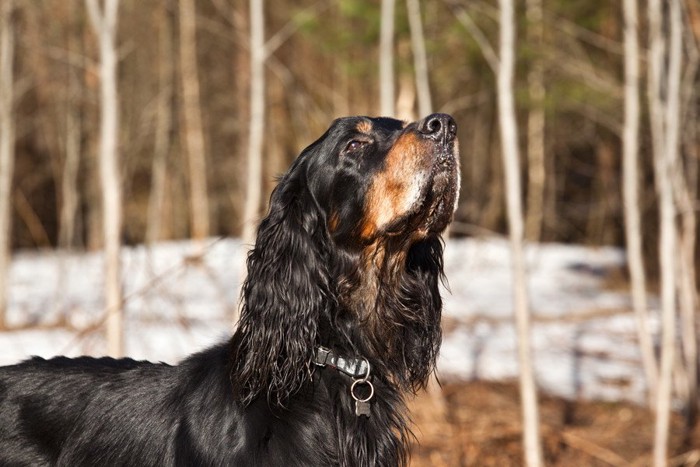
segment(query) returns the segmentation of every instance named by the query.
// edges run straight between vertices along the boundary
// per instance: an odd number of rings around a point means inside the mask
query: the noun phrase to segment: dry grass
[[[450,384],[420,395],[410,406],[416,426],[414,430],[419,444],[413,446],[411,465],[415,467],[464,466],[523,466],[519,398],[516,384],[502,383],[472,382],[461,384]],[[574,402],[544,396],[541,400],[541,415],[545,457],[548,466],[645,466],[651,464],[654,415],[643,408],[626,403]],[[685,430],[682,418],[677,415],[673,419],[670,452],[675,456],[669,465],[700,466],[700,427],[696,426],[694,430]]]

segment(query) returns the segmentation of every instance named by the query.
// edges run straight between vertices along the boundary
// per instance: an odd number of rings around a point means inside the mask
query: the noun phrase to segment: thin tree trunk
[[[545,92],[543,59],[538,55],[534,55],[527,77],[530,102],[527,124],[528,164],[528,191],[526,215],[526,237],[531,241],[536,242],[540,240],[544,216],[544,197],[546,182],[545,159]],[[527,29],[528,42],[534,50],[541,50],[543,45],[544,26],[542,0],[526,0]]]
[[[5,0],[0,7],[0,329],[4,328],[6,324],[7,288],[10,259],[11,233],[11,203],[12,181],[14,170],[14,150],[15,130],[13,120],[13,107],[14,95],[13,76],[14,34],[12,20],[13,0]]]
[[[680,284],[679,289],[681,308],[681,337],[685,369],[687,376],[687,418],[688,426],[692,426],[696,423],[700,399],[698,392],[698,341],[697,324],[698,316],[696,312],[700,307],[697,287],[697,266],[695,261],[697,252],[697,214],[695,205],[698,194],[698,172],[699,158],[697,142],[696,109],[691,109],[689,118],[683,120],[692,122],[687,127],[684,141],[686,149],[685,166],[682,171],[678,170],[675,175],[677,180],[676,185],[680,193],[681,223],[679,254],[680,270]],[[693,93],[697,68],[696,68],[687,75],[683,102],[692,103],[696,101]],[[697,67],[697,63],[693,63],[690,68]]]
[[[680,265],[681,283],[679,289],[681,300],[681,337],[685,369],[687,376],[687,426],[694,426],[700,407],[700,395],[698,391],[698,338],[697,327],[700,317],[696,312],[700,307],[700,300],[697,287],[697,270],[696,259],[698,238],[696,201],[698,197],[698,180],[700,164],[700,146],[698,138],[700,127],[698,123],[699,112],[695,104],[698,98],[698,72],[700,68],[700,48],[692,38],[685,43],[695,44],[686,48],[688,58],[683,77],[681,96],[683,111],[682,117],[684,132],[681,143],[684,147],[684,166],[675,173],[677,190],[681,214]],[[692,37],[692,31],[689,27],[685,35]],[[686,10],[688,17],[693,14]]]
[[[244,216],[243,241],[246,246],[254,244],[255,228],[257,223],[261,201],[262,185],[262,163],[263,135],[265,116],[265,60],[266,56],[264,30],[264,5],[262,0],[250,0],[250,66],[251,70],[250,87],[250,113],[247,164],[246,191],[244,210]]]
[[[661,80],[664,64],[661,20],[663,14],[659,0],[649,0],[649,13],[651,49],[649,59],[650,97],[653,137],[660,140],[653,143],[657,188],[659,193],[660,229],[659,249],[661,273],[661,294],[662,328],[660,372],[657,392],[654,452],[654,465],[658,467],[667,465],[672,393],[672,379],[675,356],[676,318],[676,270],[677,246],[676,211],[673,188],[673,175],[676,168],[679,134],[680,83],[682,51],[681,33],[682,27],[680,0],[671,0],[669,5],[670,21],[670,41],[668,49],[668,66],[665,80]]]
[[[152,180],[148,208],[148,219],[146,235],[147,243],[152,244],[161,239],[163,212],[165,200],[168,155],[170,151],[170,136],[172,128],[172,116],[174,60],[172,28],[167,8],[167,2],[160,6],[159,17],[160,23],[159,27],[158,98],[156,118],[154,152],[152,166]]]
[[[432,102],[430,89],[427,58],[420,6],[419,0],[406,0],[413,53],[416,85],[418,101],[418,114],[422,118],[432,113]]]
[[[106,325],[107,331],[107,353],[114,357],[122,357],[124,348],[120,252],[122,221],[122,194],[118,158],[119,111],[117,89],[117,56],[116,43],[118,0],[105,0],[102,9],[96,0],[86,0],[87,9],[95,32],[99,39],[100,71],[100,95],[101,108],[99,162],[103,204],[103,227],[105,255],[105,293],[107,313]]]
[[[72,63],[68,63],[68,98],[65,107],[66,126],[65,131],[65,156],[62,170],[61,183],[61,200],[58,245],[63,249],[73,248],[76,244],[75,234],[78,211],[79,197],[78,179],[82,146],[81,98],[82,88],[80,77],[80,70]],[[74,53],[79,57],[82,65],[84,54],[74,33],[69,33],[68,47],[69,53]],[[79,17],[79,3],[71,2],[69,12],[74,19]],[[71,22],[71,27],[77,29],[78,34],[82,34],[82,24],[75,20]]]
[[[382,0],[381,7],[381,23],[379,53],[380,83],[380,115],[390,117],[395,116],[395,85],[393,55],[394,20],[395,8],[395,0]]]
[[[81,125],[79,113],[72,103],[69,103],[66,113],[65,157],[61,180],[61,201],[59,236],[58,245],[64,249],[72,249],[75,245],[75,228],[79,197],[78,190],[78,176],[80,163],[81,143]],[[70,102],[75,102],[79,95],[75,90],[75,83],[76,77],[71,74],[70,83]]]
[[[189,172],[190,189],[191,231],[193,238],[200,241],[210,235],[209,201],[207,191],[207,172],[205,143],[201,117],[200,96],[200,88],[198,74],[196,39],[196,10],[194,0],[179,0],[180,58],[180,64],[182,87],[182,98],[185,141]]]
[[[638,20],[637,0],[624,0],[624,37],[625,103],[623,137],[623,188],[625,231],[627,247],[627,262],[631,280],[631,294],[637,325],[638,340],[648,389],[647,402],[651,408],[655,399],[658,370],[648,316],[646,293],[646,282],[642,246],[642,230],[640,216],[638,183],[639,179],[638,162],[639,120],[640,115],[639,102],[639,48],[637,36]]]
[[[523,424],[523,438],[526,464],[531,467],[543,465],[543,460],[540,436],[537,392],[534,375],[530,336],[530,320],[523,244],[524,230],[521,200],[520,168],[517,127],[514,104],[513,87],[515,59],[515,29],[514,6],[512,0],[499,0],[500,12],[500,46],[498,71],[497,75],[498,101],[507,202],[508,219],[511,243],[513,280],[514,308],[518,339],[518,349],[520,373],[520,387]]]

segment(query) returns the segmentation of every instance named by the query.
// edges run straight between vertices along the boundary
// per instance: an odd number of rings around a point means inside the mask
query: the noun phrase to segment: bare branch
[[[418,101],[419,113],[421,117],[428,115],[432,112],[432,102],[430,89],[426,49],[425,48],[425,40],[423,32],[422,19],[419,0],[406,0],[414,59],[414,63]]]
[[[461,8],[453,8],[454,15],[475,41],[479,47],[487,63],[494,73],[497,74],[499,67],[499,59],[494,50],[494,49],[481,29],[476,25],[465,9]]]
[[[301,24],[293,19],[289,21],[265,42],[264,51],[265,58],[267,58],[271,55],[293,35],[300,29]],[[304,9],[297,14],[305,14],[313,12],[317,14],[329,8],[332,4],[332,2],[324,1],[318,1],[313,5]]]

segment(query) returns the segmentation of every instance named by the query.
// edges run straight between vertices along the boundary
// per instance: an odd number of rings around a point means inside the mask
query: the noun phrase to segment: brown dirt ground
[[[524,466],[521,445],[521,426],[518,388],[516,383],[471,382],[445,385],[440,390],[437,386],[421,394],[408,405],[415,423],[414,431],[418,442],[412,446],[411,467],[468,466]],[[654,417],[648,410],[632,404],[582,401],[574,402],[548,396],[540,396],[540,412],[545,461],[548,466],[651,466],[653,441]],[[683,418],[676,413],[672,420],[670,448],[672,466],[700,466],[700,423],[691,430],[685,429]]]

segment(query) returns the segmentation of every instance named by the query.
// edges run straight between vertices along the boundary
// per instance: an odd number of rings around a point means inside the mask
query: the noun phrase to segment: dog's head
[[[440,338],[439,325],[441,302],[438,286],[442,271],[442,246],[440,236],[452,218],[459,192],[459,161],[455,122],[449,115],[435,114],[411,124],[388,118],[349,117],[336,120],[321,138],[305,149],[282,178],[272,194],[268,216],[260,224],[255,247],[248,257],[248,275],[243,291],[244,305],[237,335],[238,348],[234,371],[238,376],[244,401],[264,393],[273,401],[281,402],[300,387],[308,376],[306,369],[318,344],[341,348],[378,360],[392,379],[409,388],[423,384],[434,365]]]
[[[449,115],[434,114],[423,120],[409,124],[389,118],[350,117],[336,120],[325,134],[303,152],[292,169],[281,181],[300,177],[326,221],[326,226],[334,241],[340,248],[359,248],[387,237],[402,237],[407,241],[415,241],[443,231],[451,219],[458,195],[459,185],[458,153],[455,122]]]

